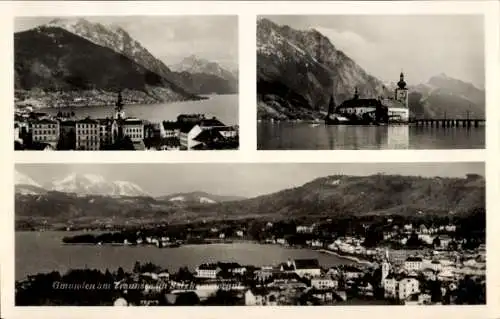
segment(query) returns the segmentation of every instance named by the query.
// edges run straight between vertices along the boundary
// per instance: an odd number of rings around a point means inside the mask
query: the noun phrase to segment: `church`
[[[111,128],[112,134],[112,143],[115,143],[120,140],[128,136],[135,145],[143,143],[144,139],[144,124],[142,120],[136,118],[126,117],[125,112],[123,106],[121,91],[118,96],[118,99],[115,105],[113,120]]]
[[[352,124],[368,124],[391,123],[407,123],[409,120],[408,93],[408,89],[405,82],[403,72],[401,72],[400,79],[394,92],[394,96],[373,98],[360,98],[359,93],[356,87],[353,98],[345,101],[335,109],[335,113],[350,119]]]

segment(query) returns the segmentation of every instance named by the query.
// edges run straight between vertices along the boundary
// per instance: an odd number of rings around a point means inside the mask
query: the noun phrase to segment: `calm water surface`
[[[325,125],[313,126],[307,123],[278,122],[280,123],[260,122],[257,127],[258,135],[258,149],[265,150],[336,150],[403,149],[480,149],[485,147],[485,127],[471,128],[464,128],[460,127],[450,128],[403,126],[377,126]]]
[[[165,267],[172,272],[183,266],[187,266],[191,269],[204,262],[227,261],[233,261],[243,264],[249,264],[257,266],[275,264],[285,261],[289,258],[317,258],[323,267],[352,263],[352,261],[334,256],[306,249],[290,249],[274,245],[263,245],[247,243],[200,245],[188,245],[177,248],[169,248],[161,249],[147,246],[139,247],[80,245],[63,245],[61,241],[64,236],[69,236],[77,234],[70,232],[16,232],[15,236],[16,254],[15,275],[17,280],[24,279],[27,275],[42,272],[60,271],[64,272],[71,268],[94,268],[104,270],[108,268],[113,271],[120,267],[126,270],[131,270],[136,261],[149,262]]]
[[[226,125],[238,125],[238,94],[232,95],[211,95],[207,100],[179,102],[159,104],[135,105],[127,105],[124,107],[126,116],[135,117],[155,122],[160,122],[164,120],[175,120],[179,114],[186,113],[204,113],[208,117],[217,117]],[[39,111],[55,115],[60,110],[64,112],[74,111],[77,117],[82,118],[88,116],[95,118],[99,118],[112,117],[114,106],[88,106],[90,107],[68,108],[44,108]]]

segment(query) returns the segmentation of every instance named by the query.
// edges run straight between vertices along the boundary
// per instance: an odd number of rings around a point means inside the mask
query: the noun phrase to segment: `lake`
[[[180,113],[202,113],[209,117],[215,116],[227,125],[238,125],[238,94],[231,95],[209,95],[207,100],[188,101],[158,104],[132,105],[125,105],[124,108],[126,116],[135,117],[153,122],[160,122],[166,120],[174,121]],[[66,112],[74,111],[77,118],[83,118],[87,116],[94,118],[98,118],[113,117],[114,106],[89,106],[87,107],[61,108],[43,108],[38,111],[54,115],[59,111]]]
[[[46,232],[15,232],[15,274],[16,280],[20,280],[31,274],[55,271],[64,272],[72,268],[91,268],[114,271],[120,267],[127,271],[132,269],[136,261],[153,263],[166,268],[171,272],[176,272],[181,266],[187,266],[192,270],[198,265],[205,262],[229,261],[258,266],[276,264],[285,261],[289,258],[317,258],[323,267],[328,267],[340,264],[352,264],[353,261],[335,256],[307,249],[286,248],[276,245],[263,245],[251,243],[218,244],[198,245],[187,245],[176,248],[165,248],[161,249],[150,246],[117,246],[105,245],[101,246],[89,245],[64,245],[61,241],[64,236],[71,236],[76,234],[71,232],[63,232],[50,231]]]
[[[308,123],[276,122],[258,122],[257,127],[257,142],[259,150],[368,150],[391,149],[481,149],[485,147],[485,127],[472,128],[452,127],[447,128],[435,127],[420,127],[404,125],[382,126],[325,125],[313,126]]]

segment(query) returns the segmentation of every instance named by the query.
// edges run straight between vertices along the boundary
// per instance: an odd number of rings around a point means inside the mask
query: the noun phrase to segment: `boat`
[[[309,125],[312,127],[316,127],[320,125],[319,123],[313,123]]]

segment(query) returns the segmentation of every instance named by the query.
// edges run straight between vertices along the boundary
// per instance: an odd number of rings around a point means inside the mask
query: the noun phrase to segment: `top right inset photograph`
[[[257,17],[257,141],[259,150],[369,150],[392,149],[485,149],[486,102],[485,91],[485,50],[484,19],[482,15],[282,15]]]

